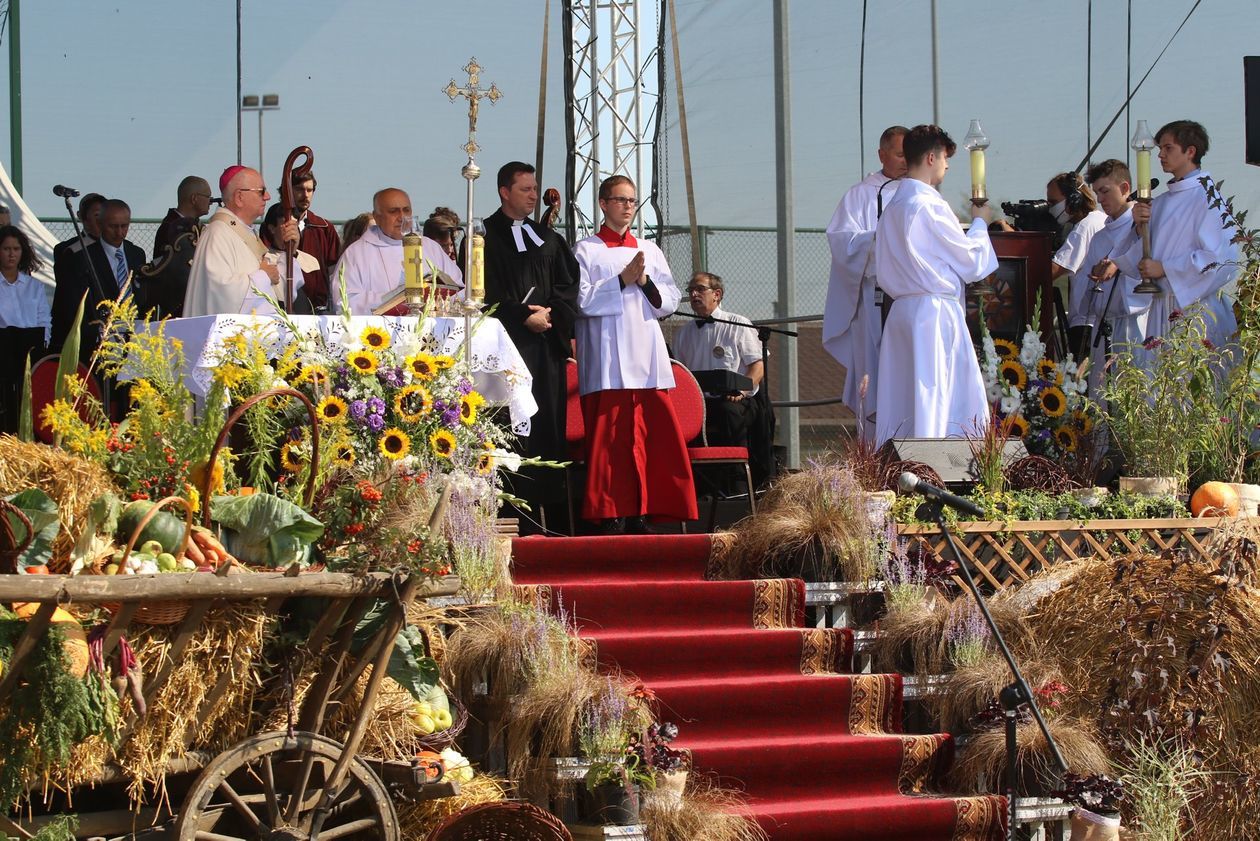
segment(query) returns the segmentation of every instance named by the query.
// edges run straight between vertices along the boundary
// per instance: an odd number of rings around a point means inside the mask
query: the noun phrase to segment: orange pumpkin
[[[424,783],[435,783],[441,780],[445,772],[444,763],[439,753],[427,750],[420,750],[416,755],[414,766],[422,770]]]
[[[1238,514],[1240,507],[1240,501],[1237,493],[1231,485],[1223,482],[1211,481],[1203,484],[1196,490],[1191,499],[1190,506],[1191,511],[1194,516],[1223,516],[1232,517]]]
[[[26,574],[35,575],[49,575],[50,571],[46,565],[34,565],[30,566],[26,566],[24,570]]]

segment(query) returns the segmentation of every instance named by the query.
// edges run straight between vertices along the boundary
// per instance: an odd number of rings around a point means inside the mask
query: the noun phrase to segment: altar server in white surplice
[[[330,277],[330,304],[334,312],[340,312],[342,304],[341,287],[343,280],[351,315],[369,315],[404,283],[402,239],[412,222],[411,202],[407,193],[397,188],[387,188],[379,191],[373,197],[373,218],[375,222],[362,237],[345,248]],[[427,237],[422,237],[424,273],[430,274],[430,266],[447,274],[457,286],[463,286],[462,273],[440,244]]]
[[[907,132],[903,145],[908,170],[894,198],[886,206],[878,225],[875,249],[875,267],[881,288],[894,298],[882,337],[879,368],[881,372],[876,401],[877,445],[893,437],[943,437],[964,435],[988,423],[989,409],[978,361],[967,327],[962,303],[965,285],[986,278],[997,270],[997,258],[986,231],[992,212],[988,205],[972,208],[973,223],[965,233],[953,211],[936,189],[943,180],[956,145],[945,131],[936,125],[919,125]]]
[[[1167,192],[1155,197],[1149,205],[1135,203],[1132,213],[1135,224],[1150,220],[1151,259],[1142,259],[1142,243],[1136,231],[1130,235],[1126,251],[1115,259],[1122,272],[1153,280],[1165,291],[1153,296],[1147,327],[1149,337],[1164,336],[1173,310],[1183,310],[1198,302],[1204,306],[1207,337],[1218,348],[1229,345],[1237,328],[1231,300],[1223,291],[1237,273],[1238,248],[1232,241],[1236,228],[1222,226],[1220,210],[1211,208],[1203,180],[1212,177],[1199,166],[1208,149],[1208,137],[1203,125],[1180,119],[1162,127],[1156,136],[1162,169],[1175,177],[1169,182]]]
[[[842,400],[856,414],[861,412],[868,417],[874,412],[874,396],[877,392],[881,318],[876,302],[876,282],[873,257],[873,249],[876,223],[882,208],[893,196],[907,168],[901,145],[908,128],[893,125],[882,133],[878,153],[882,168],[871,173],[847,191],[839,203],[827,228],[827,237],[831,255],[831,270],[823,321],[822,340],[824,347],[846,370]],[[863,377],[870,377],[865,401],[859,396]]]
[[[1118,243],[1127,243],[1133,229],[1130,172],[1124,161],[1109,159],[1091,167],[1085,176],[1107,218],[1102,229],[1091,238],[1081,271],[1090,278],[1090,286],[1083,296],[1090,323],[1099,331],[1109,324],[1109,337],[1100,341],[1091,338],[1089,379],[1090,395],[1101,403],[1101,387],[1107,372],[1108,354],[1130,353],[1140,365],[1147,356],[1143,344],[1147,334],[1147,322],[1152,296],[1133,292],[1140,279],[1136,275],[1120,273],[1113,259]]]

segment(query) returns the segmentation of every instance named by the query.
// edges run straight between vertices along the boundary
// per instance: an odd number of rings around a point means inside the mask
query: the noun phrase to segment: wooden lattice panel
[[[1205,547],[1209,533],[1225,520],[1217,518],[1170,518],[1084,521],[1062,520],[1005,522],[999,521],[959,523],[954,533],[955,543],[964,560],[969,563],[980,584],[999,589],[1023,582],[1037,571],[1061,561],[1098,556],[1106,558],[1137,552],[1160,553],[1177,548],[1207,560],[1211,560]],[[898,535],[910,545],[920,545],[943,557],[949,557],[944,537],[937,527],[929,525],[898,525]]]

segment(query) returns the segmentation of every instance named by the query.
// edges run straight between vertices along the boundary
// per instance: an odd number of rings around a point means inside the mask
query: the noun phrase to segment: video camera
[[[1059,234],[1060,226],[1050,214],[1048,201],[1033,199],[1010,202],[1001,202],[1002,211],[1010,218],[1012,226],[1021,231],[1035,231]]]

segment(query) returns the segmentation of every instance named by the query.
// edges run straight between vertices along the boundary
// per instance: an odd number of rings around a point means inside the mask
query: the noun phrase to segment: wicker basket
[[[572,835],[560,820],[551,814],[529,803],[514,801],[504,801],[482,804],[451,816],[428,835],[426,841],[572,841]]]
[[[141,533],[161,509],[171,504],[179,504],[184,508],[185,532],[179,548],[175,555],[177,559],[183,559],[191,539],[195,510],[191,502],[181,497],[171,496],[158,501],[142,519],[129,537],[120,562],[120,567],[125,564]],[[166,601],[141,604],[131,620],[136,623],[151,625],[169,625],[179,623],[187,614],[191,604],[186,601]],[[102,607],[115,615],[122,607],[119,603],[102,603]]]
[[[0,574],[17,573],[17,560],[28,547],[34,538],[33,524],[22,510],[6,500],[0,500]],[[10,513],[16,516],[25,531],[25,536],[19,541],[14,533],[8,517]]]
[[[469,714],[467,709],[455,696],[448,686],[444,682],[440,685],[446,693],[452,715],[452,724],[446,729],[427,735],[423,735],[418,738],[417,742],[421,749],[440,753],[444,749],[451,747],[466,727],[469,720]]]

